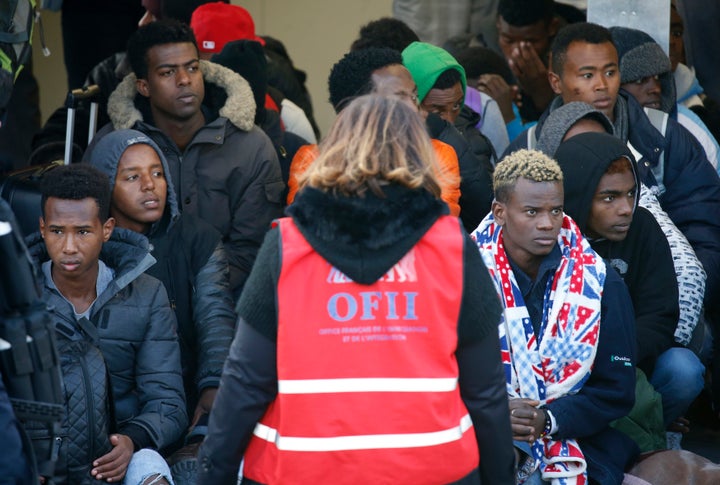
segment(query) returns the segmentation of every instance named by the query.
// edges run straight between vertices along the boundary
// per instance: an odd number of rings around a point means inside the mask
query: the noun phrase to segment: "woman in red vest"
[[[501,309],[492,283],[474,245],[457,218],[449,215],[432,168],[434,152],[420,117],[398,97],[360,96],[341,112],[321,147],[319,156],[303,176],[303,186],[285,218],[278,221],[266,237],[238,305],[238,326],[209,422],[209,432],[199,452],[200,484],[236,483],[238,466],[244,456],[243,483],[353,484],[357,483],[418,484],[514,484],[510,420],[497,334]]]

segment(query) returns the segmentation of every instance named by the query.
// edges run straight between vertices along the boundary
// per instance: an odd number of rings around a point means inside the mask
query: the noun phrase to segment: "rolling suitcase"
[[[78,159],[82,154],[80,149],[72,143],[74,132],[76,109],[81,100],[91,100],[88,144],[93,137],[97,127],[98,104],[94,100],[99,93],[99,88],[96,84],[88,87],[70,91],[66,97],[65,106],[67,110],[67,121],[65,142],[58,146],[61,142],[53,143],[39,147],[36,151],[51,156],[52,161],[36,166],[32,166],[11,172],[0,179],[0,196],[8,202],[15,215],[22,234],[26,236],[38,230],[38,221],[41,214],[39,185],[43,177],[52,176],[52,171],[57,167]],[[63,153],[62,158],[53,159],[52,155]]]

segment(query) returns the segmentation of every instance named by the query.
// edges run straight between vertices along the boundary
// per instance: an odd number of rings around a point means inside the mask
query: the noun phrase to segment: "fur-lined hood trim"
[[[214,111],[218,111],[219,115],[226,118],[234,125],[245,132],[253,129],[256,107],[251,87],[245,79],[230,69],[208,61],[200,60],[200,67],[205,83],[205,97],[203,104],[207,105],[209,98],[208,92],[213,86],[225,92],[226,98],[223,106],[207,106]],[[144,121],[144,116],[136,104],[136,75],[132,73],[124,78],[115,90],[111,93],[108,103],[108,114],[115,130],[132,128],[137,121]]]

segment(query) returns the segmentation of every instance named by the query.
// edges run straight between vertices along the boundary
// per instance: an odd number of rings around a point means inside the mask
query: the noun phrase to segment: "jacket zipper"
[[[88,427],[89,425],[88,434],[89,442],[90,444],[88,452],[88,463],[92,463],[95,458],[95,424],[94,408],[95,410],[93,394],[89,377],[89,372],[87,366],[87,362],[84,356],[78,358],[79,359],[83,375],[83,379],[85,384],[87,413]]]
[[[89,427],[88,432],[90,446],[88,450],[88,463],[92,463],[95,457],[95,447],[96,443],[95,430],[94,401],[87,363],[85,357],[78,355],[78,359],[80,366],[82,372],[85,392],[87,422]],[[67,322],[71,324],[73,328],[77,328],[77,322],[75,322],[62,313],[55,312],[55,314]],[[78,329],[78,333],[82,334],[82,332]],[[86,339],[85,343],[89,343]]]

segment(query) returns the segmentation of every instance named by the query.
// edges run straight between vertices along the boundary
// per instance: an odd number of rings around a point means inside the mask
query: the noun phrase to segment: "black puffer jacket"
[[[182,436],[188,424],[181,372],[180,351],[177,339],[175,317],[169,305],[166,292],[161,282],[143,272],[156,261],[148,252],[148,241],[143,235],[116,227],[109,241],[104,244],[99,258],[115,272],[115,276],[106,289],[98,296],[91,309],[90,320],[97,330],[99,345],[109,370],[118,433],[129,436],[137,448],[150,447],[160,449],[174,442]],[[51,310],[51,318],[73,323],[74,310],[68,301],[46,281],[43,290],[43,299]],[[40,233],[28,237],[28,249],[38,264],[50,260]]]
[[[476,156],[481,159],[486,169],[491,173],[494,171],[494,165],[498,162],[496,153],[490,140],[482,133],[476,127],[480,121],[481,115],[466,105],[464,105],[454,123],[455,128],[463,135],[470,145]]]
[[[490,209],[493,198],[492,179],[492,166],[488,156],[478,156],[469,143],[455,127],[435,114],[429,113],[426,123],[431,138],[437,139],[453,147],[457,155],[461,178],[460,189],[461,193],[460,202],[461,211],[460,215],[463,225],[468,232],[474,231]]]
[[[103,355],[96,343],[97,329],[86,319],[82,322],[76,322],[70,316],[53,312],[58,349],[60,356],[65,404],[65,415],[62,422],[60,446],[53,479],[55,485],[75,485],[98,484],[102,482],[92,478],[90,472],[94,460],[109,452],[112,447],[109,441],[109,435],[114,428],[109,392],[109,386],[107,369]]]

